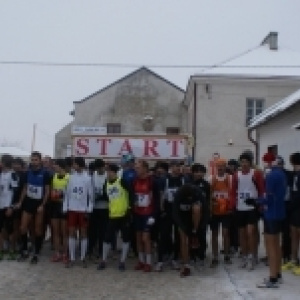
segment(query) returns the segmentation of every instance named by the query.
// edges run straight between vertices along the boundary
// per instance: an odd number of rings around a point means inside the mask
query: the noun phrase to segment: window
[[[166,134],[169,135],[178,135],[179,133],[179,128],[177,127],[167,127],[166,130]]]
[[[247,99],[246,104],[246,125],[249,125],[250,121],[256,116],[260,114],[264,109],[264,99]]]
[[[212,99],[212,88],[211,84],[207,83],[206,85],[205,83],[205,92],[207,96],[208,99]]]
[[[119,123],[108,123],[107,126],[107,134],[120,134],[121,132],[121,124]]]

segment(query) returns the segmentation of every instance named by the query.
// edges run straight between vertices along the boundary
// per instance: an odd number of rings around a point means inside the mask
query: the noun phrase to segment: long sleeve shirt
[[[93,202],[94,204],[93,194],[92,181],[90,176],[86,173],[81,173],[75,172],[71,174],[69,180],[65,193],[63,205],[63,211],[65,212],[69,211],[82,212],[86,212],[90,213],[93,209]]]
[[[270,220],[283,220],[285,217],[285,200],[287,188],[287,183],[286,176],[283,170],[278,167],[273,167],[270,171],[266,176],[266,190],[265,197],[260,198],[259,201],[263,206],[264,218]]]

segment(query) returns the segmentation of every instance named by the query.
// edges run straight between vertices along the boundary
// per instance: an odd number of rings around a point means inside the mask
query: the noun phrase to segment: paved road
[[[71,269],[65,269],[61,263],[49,263],[49,252],[44,250],[44,253],[48,252],[48,256],[44,255],[38,265],[32,266],[27,262],[22,263],[5,261],[0,262],[0,299],[51,299],[55,300],[66,299],[136,300],[175,300],[183,299],[190,300],[199,299],[203,300],[208,299],[278,299],[291,300],[300,299],[300,277],[296,277],[291,274],[284,274],[285,283],[278,290],[263,290],[255,288],[255,284],[262,280],[267,273],[266,267],[260,265],[256,271],[250,272],[238,269],[239,260],[235,258],[235,264],[229,267],[221,265],[215,270],[205,267],[201,272],[195,271],[192,277],[181,279],[176,271],[167,270],[163,273],[156,273],[144,274],[140,272],[132,271],[134,260],[130,259],[126,273],[121,273],[116,269],[118,260],[112,260],[106,271],[96,271],[96,265],[91,262],[88,268],[84,269],[79,265]]]

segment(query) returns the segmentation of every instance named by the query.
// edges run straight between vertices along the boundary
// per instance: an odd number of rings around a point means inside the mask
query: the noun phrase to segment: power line
[[[268,69],[273,68],[282,69],[280,68],[299,69],[300,65],[250,65],[252,66],[246,65],[224,65],[220,64],[208,65],[202,64],[204,65],[178,65],[172,64],[168,65],[164,64],[156,64],[142,65],[131,63],[100,63],[94,62],[90,63],[62,62],[38,61],[0,61],[0,65],[7,65],[26,66],[49,67],[93,67],[116,68],[139,68],[145,66],[149,68],[176,69],[183,69],[198,68],[202,69],[219,68],[227,69],[232,68],[236,69],[245,68],[251,69],[262,68]]]

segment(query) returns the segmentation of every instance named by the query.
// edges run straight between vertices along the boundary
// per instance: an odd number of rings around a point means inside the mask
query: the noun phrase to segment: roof
[[[31,153],[16,147],[8,146],[0,146],[0,155],[7,154],[9,154],[13,156],[28,157],[32,154]]]
[[[260,114],[251,120],[251,122],[249,126],[248,127],[249,129],[253,129],[263,124],[267,121],[296,104],[296,103],[300,102],[300,89],[297,91],[285,98],[275,104],[271,106],[265,110]]]
[[[204,70],[195,76],[210,76],[215,75],[230,76],[261,77],[300,77],[300,52],[279,47],[277,50],[271,50],[267,44],[265,45],[261,45],[245,52],[232,59],[230,59],[225,62]]]
[[[161,76],[149,69],[145,67],[142,67],[138,69],[121,78],[107,86],[82,99],[78,101],[73,101],[73,103],[81,103],[104,91],[121,82],[124,81],[130,77],[142,71],[145,71],[149,73],[173,87],[183,93],[185,92],[183,89],[171,82]]]

